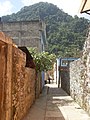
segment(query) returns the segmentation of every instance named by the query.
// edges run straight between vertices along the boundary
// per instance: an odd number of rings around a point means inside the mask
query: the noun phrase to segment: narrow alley
[[[90,118],[86,112],[75,102],[74,101],[67,93],[60,88],[58,88],[56,84],[46,84],[42,93],[40,96],[32,106],[23,120],[90,120]]]

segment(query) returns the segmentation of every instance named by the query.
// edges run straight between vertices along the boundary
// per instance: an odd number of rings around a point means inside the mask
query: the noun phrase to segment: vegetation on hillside
[[[54,53],[58,56],[63,57],[79,57],[81,52],[82,51],[84,42],[86,38],[86,34],[88,29],[89,22],[90,21],[84,18],[79,18],[78,16],[74,16],[74,18],[61,10],[55,5],[48,3],[41,2],[36,4],[35,4],[31,6],[26,6],[20,10],[20,11],[15,14],[4,16],[2,17],[2,21],[22,21],[35,20],[40,19],[45,21],[47,26],[47,38],[48,46],[47,51],[50,53]]]

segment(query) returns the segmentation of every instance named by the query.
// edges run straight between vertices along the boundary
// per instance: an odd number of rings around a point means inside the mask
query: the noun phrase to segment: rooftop
[[[82,0],[81,4],[80,9],[79,8],[80,13],[86,13],[90,15],[90,0]]]

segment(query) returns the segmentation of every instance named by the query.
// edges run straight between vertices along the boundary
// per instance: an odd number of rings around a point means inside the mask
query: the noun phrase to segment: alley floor
[[[58,89],[56,84],[47,84],[44,89],[42,93],[39,98],[39,99],[36,100],[35,104],[32,105],[32,106],[23,120],[90,120],[90,118],[86,112],[82,109],[80,107],[71,97],[67,95],[67,93],[60,88],[59,87]]]

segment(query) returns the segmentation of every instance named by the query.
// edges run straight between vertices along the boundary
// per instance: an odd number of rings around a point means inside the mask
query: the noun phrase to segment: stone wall
[[[84,46],[83,53],[82,57],[78,60],[71,63],[70,66],[70,89],[71,95],[80,105],[82,107],[90,114],[90,31],[87,39],[85,42]]]
[[[81,107],[85,108],[84,101],[84,96],[85,92],[84,94],[85,84],[85,76],[84,78],[85,72],[85,66],[80,58],[79,60],[77,60],[71,63],[70,66],[70,94],[74,99],[75,100],[81,105],[79,106],[83,106]]]
[[[12,99],[11,90],[11,86],[12,70],[12,53],[11,55],[12,51],[12,43],[11,39],[7,37],[1,32],[0,33],[0,120],[11,120],[11,97]]]
[[[63,67],[63,70],[62,67],[60,71],[61,83],[61,88],[67,92],[69,95],[70,93],[70,80],[69,67],[67,66],[68,67]]]
[[[27,111],[31,106],[33,103],[35,99],[35,69],[25,67],[26,61],[26,55],[13,44],[11,39],[7,37],[4,33],[0,32],[0,66],[0,120],[19,120],[23,118]]]
[[[36,77],[35,86],[35,96],[37,99],[42,91],[42,83],[41,72],[37,72],[39,73],[36,73]]]
[[[20,120],[26,113],[31,106],[35,99],[35,70],[30,68],[25,68],[26,61],[26,57],[24,53],[20,50],[18,50],[18,48],[13,47],[12,58],[13,58],[12,61],[13,61],[12,68],[12,116],[13,120]]]
[[[84,47],[83,49],[81,58],[78,59],[72,62],[71,61],[67,69],[61,68],[60,69],[61,85],[61,86],[67,93],[71,93],[70,94],[75,101],[85,110],[90,114],[90,31],[88,35],[88,36],[85,42]]]

